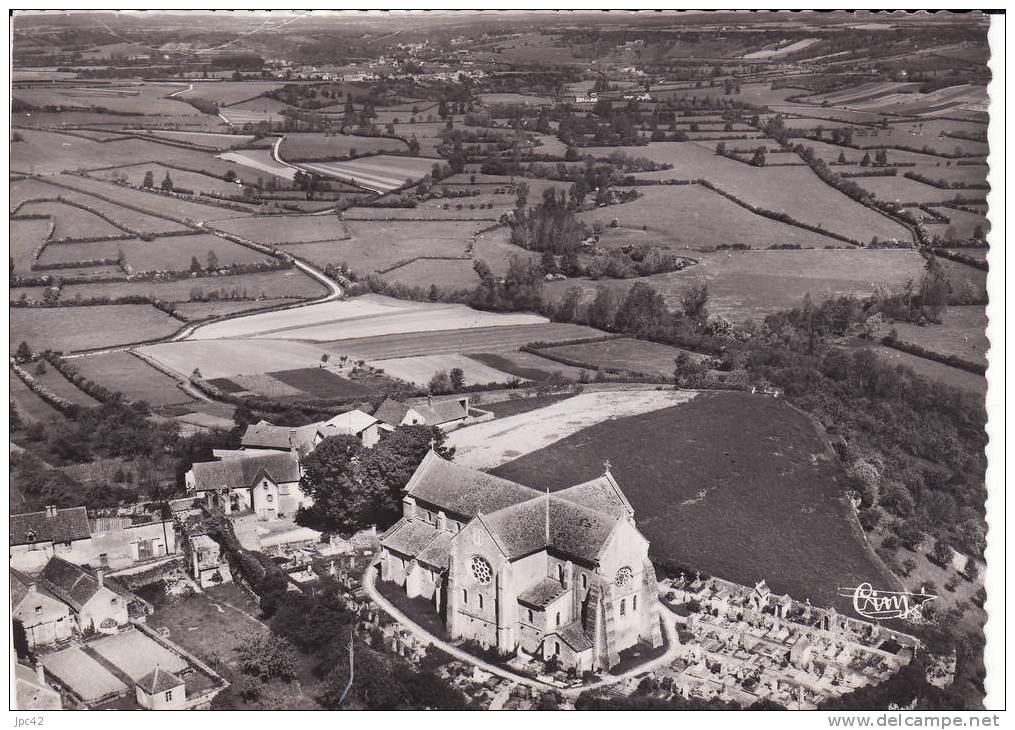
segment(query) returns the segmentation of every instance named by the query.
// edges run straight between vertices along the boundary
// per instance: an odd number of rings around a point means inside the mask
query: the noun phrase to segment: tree
[[[462,392],[465,387],[465,379],[463,370],[457,367],[450,370],[450,382],[451,390],[456,393]]]
[[[871,163],[871,158],[869,153],[865,152],[861,160],[860,165],[863,166],[869,166]]]
[[[33,355],[31,350],[26,341],[21,341],[16,350],[15,355],[15,361],[19,363],[23,363],[32,359]]]
[[[161,184],[161,189],[165,191],[173,191],[174,187],[173,182],[167,169],[166,174]]]
[[[661,295],[650,286],[642,282],[638,282],[631,287],[616,314],[615,325],[618,330],[642,338],[647,338],[664,331],[669,322],[670,314]]]
[[[207,271],[214,271],[218,269],[219,262],[217,255],[214,250],[209,250],[207,253]]]
[[[149,188],[154,188],[154,178],[153,173],[150,169],[145,173],[142,184],[142,187]]]
[[[708,314],[707,308],[709,295],[707,285],[703,284],[693,287],[684,294],[681,300],[684,316],[696,322],[703,322],[707,320]]]
[[[617,295],[613,290],[601,285],[597,290],[596,296],[589,308],[588,317],[590,326],[609,331],[613,329],[616,315],[618,308]]]
[[[202,269],[201,265],[196,256],[192,256],[189,268],[190,273],[201,273]]]
[[[275,678],[289,680],[296,678],[296,650],[289,641],[271,632],[264,632],[260,634],[248,635],[242,642],[239,653],[242,672],[261,678],[265,681]]]
[[[936,563],[942,567],[947,567],[951,564],[953,552],[946,540],[939,538],[935,540],[930,557]]]
[[[844,152],[845,151],[840,151],[837,161],[841,164],[845,164],[846,162],[846,158]]]
[[[442,370],[435,373],[431,378],[428,384],[428,390],[430,394],[438,395],[452,392],[452,383],[450,375],[447,370]]]

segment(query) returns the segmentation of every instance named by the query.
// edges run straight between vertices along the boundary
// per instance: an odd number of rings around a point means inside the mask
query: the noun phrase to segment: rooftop
[[[290,452],[273,454],[259,454],[241,458],[232,458],[220,461],[202,462],[195,463],[192,468],[196,491],[203,491],[226,488],[241,488],[253,486],[263,472],[276,483],[297,482],[300,478],[298,456]]]
[[[569,591],[560,581],[549,578],[545,578],[529,588],[518,596],[518,602],[530,607],[538,609],[542,609],[549,605],[558,598]]]
[[[61,543],[90,538],[86,507],[74,507],[63,509],[54,509],[35,512],[10,515],[9,524],[10,530],[9,545],[19,545],[46,542]]]

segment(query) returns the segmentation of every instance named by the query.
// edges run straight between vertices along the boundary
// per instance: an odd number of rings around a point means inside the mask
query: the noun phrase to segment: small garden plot
[[[431,355],[385,360],[377,360],[367,363],[375,368],[380,368],[387,375],[424,388],[436,372],[462,369],[466,385],[505,383],[511,380],[514,376],[495,369],[463,355]]]
[[[74,238],[78,239],[103,237],[110,238],[125,235],[125,231],[115,226],[100,216],[78,207],[60,202],[26,203],[19,211],[19,215],[46,215],[52,219],[54,226],[52,239]]]
[[[144,401],[155,407],[193,403],[193,399],[180,389],[178,381],[154,368],[135,355],[128,352],[120,351],[75,358],[70,361],[83,377],[122,393],[132,401]]]
[[[296,169],[276,162],[269,150],[246,150],[240,151],[221,153],[218,158],[225,161],[250,168],[259,172],[273,175],[291,182],[296,174]]]
[[[130,282],[86,283],[63,286],[61,297],[67,301],[79,295],[83,298],[103,296],[115,297],[134,296],[147,296],[169,302],[194,302],[197,306],[214,304],[221,300],[236,299],[240,300],[287,299],[294,302],[321,296],[325,293],[324,286],[295,267],[276,271],[228,276],[189,278],[163,282]],[[63,279],[67,276],[67,270],[58,272]],[[99,269],[86,269],[91,274],[95,274]],[[252,300],[238,303],[253,305]],[[123,273],[114,267],[113,273]],[[199,263],[206,264],[199,256]]]
[[[377,394],[374,390],[335,373],[325,368],[303,368],[267,373],[273,378],[284,383],[301,392],[321,399],[346,398],[353,398],[357,397],[370,398]]]
[[[401,157],[385,155],[378,155],[362,160],[339,163],[314,163],[301,165],[306,169],[332,177],[351,180],[360,185],[383,192],[403,186],[407,180],[416,180],[430,173],[435,160],[427,158]]]
[[[579,218],[590,224],[600,223],[604,230],[600,241],[605,245],[644,244],[674,248],[710,250],[720,245],[746,245],[756,248],[764,248],[778,244],[798,245],[807,248],[842,247],[848,243],[758,215],[715,192],[699,185],[661,186],[637,187],[640,197],[631,202],[597,209],[579,214]]]
[[[11,219],[9,228],[10,242],[10,257],[13,265],[12,273],[23,275],[30,274],[34,252],[43,244],[49,232],[50,221],[46,219],[30,220]]]
[[[306,133],[304,134],[286,134],[279,148],[279,155],[284,159],[292,161],[335,160],[387,152],[408,152],[408,146],[403,140],[389,137],[371,137],[354,135]]]
[[[208,221],[209,227],[265,244],[290,244],[336,240],[346,237],[346,229],[342,222],[332,215],[276,215],[274,216],[247,217]]]
[[[168,174],[176,190],[184,189],[199,193],[207,193],[223,195],[237,195],[243,190],[234,182],[202,174],[166,167],[156,164],[145,164],[134,166],[98,171],[90,174],[94,177],[109,181],[124,180],[131,186],[140,187],[144,184],[147,174],[151,172],[153,184],[160,185]]]
[[[138,304],[26,309],[14,308],[10,310],[10,340],[11,352],[22,339],[28,342],[33,351],[48,349],[65,352],[113,346],[152,340],[167,336],[180,329],[181,323],[151,306]]]
[[[620,371],[655,376],[667,381],[672,380],[676,358],[686,352],[677,348],[641,340],[626,338],[618,338],[599,342],[541,348],[538,352],[548,358],[560,358],[572,365],[580,366],[594,371],[600,368],[608,372]],[[691,355],[693,359],[701,360],[700,356]]]

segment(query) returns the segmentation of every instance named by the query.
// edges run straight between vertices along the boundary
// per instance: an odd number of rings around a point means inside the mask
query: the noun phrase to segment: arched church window
[[[637,611],[638,605],[638,597],[639,596],[635,595],[632,598],[632,609],[633,611]]]
[[[468,590],[463,588],[462,595],[463,593],[463,605],[468,605]]]
[[[561,623],[561,613],[557,611],[555,618],[555,626],[559,627]]]
[[[583,590],[587,589],[588,587],[588,581],[587,574],[582,573],[582,586]]]
[[[480,556],[474,556],[471,561],[470,566],[472,574],[477,583],[481,585],[488,585],[492,580],[492,567],[486,559]]]
[[[622,599],[620,602],[619,611],[621,616],[627,615],[626,614],[626,599]]]
[[[560,654],[560,644],[559,642],[555,642],[554,647],[555,647],[554,652],[555,656]]]
[[[557,570],[557,576],[559,581],[563,584],[564,578],[564,566],[558,563]]]
[[[532,609],[528,609],[528,620],[531,624],[534,620],[534,615]]]
[[[484,597],[481,593],[478,596],[478,605],[481,610],[484,606]]]

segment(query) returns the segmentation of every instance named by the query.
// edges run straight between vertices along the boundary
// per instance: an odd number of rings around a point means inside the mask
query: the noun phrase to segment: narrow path
[[[411,620],[378,592],[376,586],[377,568],[371,565],[364,574],[362,582],[365,591],[370,599],[425,645],[435,647],[459,660],[510,681],[543,691],[553,691],[574,699],[583,692],[617,684],[649,672],[660,666],[668,665],[682,653],[672,613],[660,604],[659,613],[668,645],[667,651],[659,657],[618,675],[610,675],[596,682],[575,687],[563,688],[535,679],[529,678],[489,663],[437,637]]]

